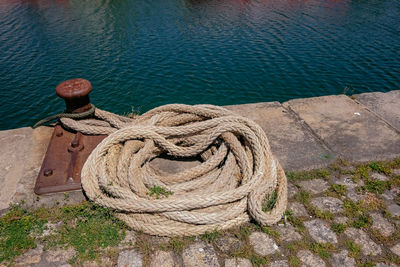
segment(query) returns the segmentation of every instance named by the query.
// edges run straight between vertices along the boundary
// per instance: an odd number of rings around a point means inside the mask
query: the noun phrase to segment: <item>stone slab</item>
[[[305,128],[304,124],[278,102],[268,102],[264,103],[246,104],[225,107],[240,115],[251,119],[260,125],[266,133],[269,140],[272,152],[279,160],[285,170],[290,170],[311,169],[325,166],[333,160],[332,152],[325,148],[321,141],[315,137],[312,133]]]
[[[400,134],[375,114],[370,111],[364,106],[344,95],[339,95],[335,96],[326,96],[311,98],[290,100],[283,105],[298,114],[299,117],[306,122],[316,135],[318,135],[327,145],[331,149],[345,159],[353,161],[387,160],[400,156]]]
[[[84,198],[82,191],[75,191],[67,194],[61,193],[45,195],[38,197],[33,192],[34,186],[50,139],[53,131],[53,127],[39,127],[35,129],[25,127],[20,129],[0,131],[0,215],[6,211],[10,203],[14,204],[24,202],[27,207],[54,206],[57,202],[58,204],[69,203],[76,203],[82,201]]]
[[[353,96],[356,100],[381,117],[388,122],[388,123],[399,131],[400,131],[400,90],[395,90],[385,93],[379,92],[358,94]]]
[[[29,155],[26,148],[32,148],[33,142],[33,129],[27,127],[6,131],[0,131],[0,186],[0,210],[7,208],[17,188],[19,181],[23,175],[26,164],[29,160]]]

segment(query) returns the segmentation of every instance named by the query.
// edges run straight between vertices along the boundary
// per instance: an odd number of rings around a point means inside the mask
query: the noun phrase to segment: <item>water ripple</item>
[[[80,0],[36,1],[2,0],[0,4],[0,114],[0,130],[29,125],[41,118],[62,110],[64,104],[55,96],[54,89],[59,82],[70,78],[81,77],[89,79],[95,87],[90,99],[98,106],[119,113],[129,113],[133,107],[142,112],[162,104],[178,102],[187,104],[208,103],[222,105],[266,101],[285,101],[292,98],[342,93],[347,86],[354,93],[400,89],[400,2],[395,0],[351,1],[316,0],[300,1],[254,0],[128,0],[124,1],[106,0]]]

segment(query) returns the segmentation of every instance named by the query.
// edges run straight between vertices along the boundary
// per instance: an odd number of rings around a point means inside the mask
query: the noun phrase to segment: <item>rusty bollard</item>
[[[78,113],[83,112],[88,110],[92,107],[89,98],[89,94],[92,90],[92,86],[89,81],[84,79],[79,78],[77,79],[73,79],[62,82],[56,87],[56,94],[60,97],[64,99],[66,106],[66,113]]]
[[[57,123],[55,127],[47,149],[46,155],[43,161],[41,169],[38,176],[34,190],[35,194],[44,194],[75,190],[81,190],[80,176],[81,170],[87,158],[93,150],[106,136],[104,135],[86,135],[79,132],[71,132],[63,128],[61,124]],[[60,83],[56,88],[56,94],[60,97],[64,99],[66,106],[66,113],[76,114],[88,111],[93,108],[89,99],[89,94],[92,90],[92,85],[88,80],[82,79],[72,79]]]

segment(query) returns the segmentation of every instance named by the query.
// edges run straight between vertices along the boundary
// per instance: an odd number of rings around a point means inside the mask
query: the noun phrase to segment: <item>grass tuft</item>
[[[239,230],[234,233],[235,235],[238,239],[243,241],[248,239],[248,238],[252,231],[251,231],[250,227],[246,226],[247,225],[243,225],[239,227]]]
[[[161,196],[168,197],[168,196],[173,194],[173,192],[166,189],[162,187],[158,186],[154,186],[148,190],[150,191],[146,193],[148,194],[147,195],[151,196],[155,195],[158,200]]]
[[[337,184],[333,184],[330,186],[330,190],[331,192],[336,194],[340,196],[344,196],[347,192],[347,190],[345,186],[343,185]]]
[[[215,241],[221,234],[216,230],[212,232],[207,232],[201,235],[200,238],[202,241],[206,241],[207,243],[211,243]]]
[[[348,249],[349,253],[348,255],[351,257],[356,258],[356,259],[359,258],[361,250],[361,249],[360,245],[357,244],[350,240],[347,240],[345,244]]]
[[[265,199],[263,204],[262,207],[263,212],[271,211],[274,207],[276,203],[278,195],[276,190],[272,193],[273,194]]]
[[[347,228],[345,224],[336,223],[332,223],[331,228],[335,233],[340,234],[344,232],[346,228]]]
[[[391,173],[391,171],[389,167],[385,164],[381,162],[372,162],[368,164],[369,168],[373,170],[374,171],[388,175],[392,174]]]
[[[313,243],[311,246],[311,250],[315,253],[317,254],[323,259],[327,260],[331,256],[330,252],[334,250],[334,246],[332,244],[326,243],[327,244],[319,243]]]

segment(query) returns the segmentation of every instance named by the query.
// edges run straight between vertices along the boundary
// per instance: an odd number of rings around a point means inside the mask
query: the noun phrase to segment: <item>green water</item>
[[[214,0],[84,0],[33,1],[1,0],[0,8],[0,130],[30,125],[41,118],[63,110],[64,104],[55,94],[55,88],[61,81],[79,77],[91,80],[94,90],[90,98],[96,106],[118,113],[127,113],[133,109],[143,112],[160,105],[170,103],[208,103],[220,105],[270,101],[284,101],[294,98],[332,94],[395,90],[400,88],[400,1],[394,0],[356,1],[308,0],[265,1],[239,0],[220,1]]]

